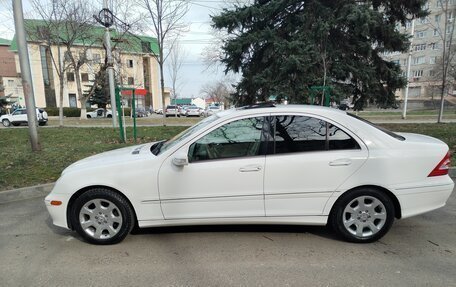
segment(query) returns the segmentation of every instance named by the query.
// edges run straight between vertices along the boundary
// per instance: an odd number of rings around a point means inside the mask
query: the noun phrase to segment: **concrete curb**
[[[51,184],[46,184],[29,187],[22,188],[13,190],[4,191],[0,191],[0,203],[6,203],[21,200],[39,197],[43,197],[50,193],[55,183],[49,183]],[[450,177],[456,180],[456,168],[450,168],[449,173]]]
[[[0,203],[6,203],[21,200],[39,197],[43,197],[50,193],[55,183],[49,183],[51,184],[46,184],[29,187],[22,188],[18,189],[4,191],[0,191]]]

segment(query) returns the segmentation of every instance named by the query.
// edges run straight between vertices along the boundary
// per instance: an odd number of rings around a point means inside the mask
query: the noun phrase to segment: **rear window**
[[[380,126],[378,126],[367,120],[350,113],[346,113],[350,116],[356,119],[368,124],[373,127],[381,131],[398,140],[402,141],[406,140],[404,139],[406,138],[393,132],[387,129]]]

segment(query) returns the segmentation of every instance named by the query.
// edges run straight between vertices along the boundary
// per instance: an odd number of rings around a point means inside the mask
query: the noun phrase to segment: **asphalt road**
[[[370,244],[350,244],[336,239],[325,227],[257,226],[230,226],[145,229],[139,234],[129,236],[120,244],[112,246],[95,246],[82,242],[76,234],[53,226],[41,198],[20,201],[0,205],[0,286],[446,286],[456,286],[456,191],[444,208],[419,216],[395,222],[391,230],[381,241]]]

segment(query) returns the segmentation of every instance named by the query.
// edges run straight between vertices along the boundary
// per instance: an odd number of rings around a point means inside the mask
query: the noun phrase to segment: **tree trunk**
[[[60,45],[59,43],[57,47],[58,59],[58,66],[59,74],[58,72],[59,80],[59,127],[63,127],[64,125],[63,121],[64,117],[63,112],[63,100],[64,80],[64,73],[61,58],[61,50]]]
[[[75,77],[77,88],[78,97],[81,105],[81,112],[80,119],[87,119],[87,115],[86,106],[87,99],[88,98],[84,97],[82,90],[80,74],[80,70],[79,68],[75,68],[74,70],[75,74]]]

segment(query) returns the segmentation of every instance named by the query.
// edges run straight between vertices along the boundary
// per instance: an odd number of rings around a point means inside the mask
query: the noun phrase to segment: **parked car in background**
[[[180,116],[179,111],[179,107],[175,105],[168,105],[166,108],[165,112],[166,116],[166,117],[175,116]]]
[[[179,106],[179,114],[182,116],[186,116],[186,111],[189,106],[185,105],[186,106]]]
[[[103,108],[99,108],[91,112],[87,112],[87,118],[112,118],[112,111],[108,109],[106,110]]]
[[[23,124],[28,124],[27,111],[26,109],[18,109],[13,112],[13,113],[0,116],[0,120],[5,127],[9,127],[10,125],[17,126]],[[37,108],[36,111],[38,125],[42,126],[46,125],[48,121],[48,115],[46,111],[42,109]]]
[[[163,109],[161,108],[157,109],[154,111],[156,114],[163,114]]]
[[[65,169],[51,192],[45,199],[45,203],[55,225],[77,231],[86,241],[97,244],[112,244],[122,241],[135,226],[142,227],[211,224],[279,224],[330,225],[340,237],[353,242],[372,242],[384,236],[393,224],[394,220],[418,215],[444,206],[455,186],[448,174],[450,163],[449,147],[443,141],[427,136],[409,133],[394,133],[343,111],[325,107],[292,105],[280,106],[268,105],[226,110],[215,114],[169,140],[129,147],[93,156],[74,163]],[[418,220],[432,220],[430,216]]]
[[[145,108],[137,108],[135,112],[136,113],[136,117],[139,118],[143,117],[147,117],[148,115],[147,110],[146,112]]]
[[[202,116],[202,112],[200,108],[196,106],[190,106],[186,108],[185,116],[189,117],[190,116],[198,116],[196,117]]]
[[[209,116],[213,115],[213,114],[218,112],[221,111],[221,107],[219,106],[208,106],[205,111],[204,113],[206,117]]]

